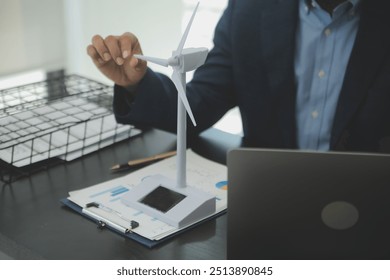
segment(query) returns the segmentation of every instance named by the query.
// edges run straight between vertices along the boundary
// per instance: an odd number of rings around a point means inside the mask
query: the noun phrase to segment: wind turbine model
[[[151,176],[146,179],[138,186],[122,197],[122,202],[132,207],[140,210],[174,226],[181,227],[205,217],[215,212],[215,197],[187,185],[186,178],[186,111],[195,127],[196,122],[186,96],[186,72],[194,70],[205,63],[208,52],[207,48],[183,48],[199,4],[198,2],[177,48],[169,59],[164,59],[140,55],[134,55],[136,58],[158,64],[166,67],[171,66],[173,69],[172,80],[178,92],[177,133],[177,161],[176,182],[173,182],[169,179],[160,175]]]

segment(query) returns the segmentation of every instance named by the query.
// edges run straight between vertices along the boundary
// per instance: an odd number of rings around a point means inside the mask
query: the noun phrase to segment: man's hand
[[[87,47],[87,53],[92,59],[97,68],[107,77],[114,82],[114,83],[125,87],[137,85],[144,76],[146,72],[146,62],[133,57],[133,54],[143,54],[137,37],[131,33],[127,32],[120,36],[112,36],[114,35],[107,36],[104,40],[99,34],[92,37],[92,44]]]

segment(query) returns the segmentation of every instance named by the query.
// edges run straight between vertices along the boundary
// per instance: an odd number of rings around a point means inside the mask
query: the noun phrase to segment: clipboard
[[[187,154],[188,184],[198,187],[206,191],[214,194],[216,201],[216,211],[210,215],[183,228],[176,228],[149,216],[141,211],[132,208],[121,202],[121,198],[128,191],[144,179],[156,173],[162,173],[167,176],[175,176],[176,166],[176,157],[171,157],[152,164],[124,176],[82,189],[70,192],[69,197],[61,199],[60,203],[93,222],[100,228],[106,228],[124,237],[135,241],[149,248],[153,248],[171,239],[181,233],[191,229],[203,223],[227,213],[227,166],[211,161],[195,153],[191,150],[187,150]],[[128,227],[133,221],[138,224],[136,228]]]
[[[151,249],[168,241],[181,234],[182,233],[192,229],[199,225],[223,215],[228,211],[224,210],[210,217],[206,218],[199,222],[191,225],[160,240],[151,240],[133,232],[124,233],[111,226],[107,224],[103,227],[100,226],[99,221],[86,214],[82,210],[83,208],[66,198],[64,198],[59,201],[64,205],[82,216],[95,223],[97,227],[103,229],[105,228],[111,231],[124,237],[132,240],[137,242],[146,247]]]

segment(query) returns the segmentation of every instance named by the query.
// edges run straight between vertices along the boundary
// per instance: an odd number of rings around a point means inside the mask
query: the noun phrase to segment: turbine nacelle
[[[200,66],[204,64],[208,54],[208,49],[203,47],[198,48],[189,48],[183,49],[179,55],[178,51],[173,51],[171,58],[165,59],[135,54],[134,57],[166,67],[170,66],[173,67],[181,73],[185,73],[196,69]]]
[[[179,67],[178,71],[181,73],[185,73],[196,69],[200,66],[203,65],[207,57],[208,53],[208,49],[203,47],[199,48],[187,48],[182,50],[181,55],[177,56],[176,53],[178,51],[174,51],[172,57],[174,57],[178,59],[179,63]]]

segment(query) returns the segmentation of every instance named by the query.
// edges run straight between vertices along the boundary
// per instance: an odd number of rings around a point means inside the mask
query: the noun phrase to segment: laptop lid
[[[228,221],[227,254],[228,259],[390,259],[390,156],[386,155],[308,152],[280,150],[247,149],[241,148],[230,151],[227,158],[228,172]]]

